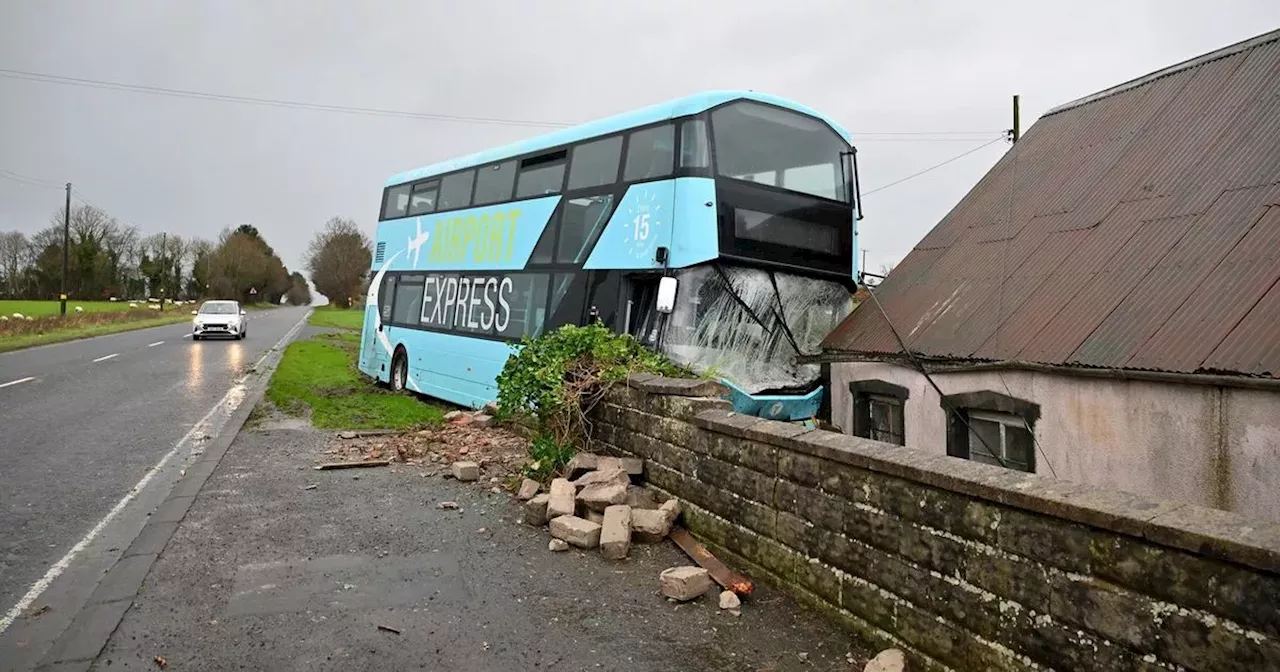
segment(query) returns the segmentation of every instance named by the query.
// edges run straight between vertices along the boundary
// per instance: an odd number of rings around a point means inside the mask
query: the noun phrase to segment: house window
[[[904,409],[909,393],[906,388],[877,380],[852,381],[850,387],[853,403],[853,435],[896,445],[905,445],[905,432]]]
[[[980,462],[1034,473],[1034,449],[1032,437],[1022,418],[1013,415],[978,411],[969,411],[968,416],[969,426],[968,431],[969,459]]]
[[[948,455],[1031,473],[1036,471],[1036,448],[1034,436],[1034,425],[1041,415],[1038,404],[994,392],[985,391],[944,396],[941,403],[948,414]]]

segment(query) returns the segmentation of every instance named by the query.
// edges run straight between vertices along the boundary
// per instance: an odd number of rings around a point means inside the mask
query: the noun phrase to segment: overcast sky
[[[402,0],[153,0],[9,0],[0,7],[0,68],[222,94],[459,116],[574,123],[710,88],[749,88],[791,98],[828,113],[854,133],[865,192],[977,147],[1010,126],[1011,94],[1022,94],[1024,131],[1042,112],[1062,103],[1280,26],[1280,3],[1275,0],[1162,0],[1049,3],[774,0],[446,1]],[[393,173],[544,132],[537,127],[346,114],[163,96],[13,79],[0,75],[0,169],[58,184],[71,180],[85,198],[144,231],[214,238],[223,227],[252,222],[292,269],[300,268],[307,241],[330,215],[352,217],[373,234],[382,183]],[[936,170],[867,197],[861,238],[870,271],[901,259],[1009,147],[1001,141]],[[45,225],[62,198],[57,190],[21,184],[0,175],[0,230],[36,231]],[[978,136],[894,136],[869,134],[980,132]]]

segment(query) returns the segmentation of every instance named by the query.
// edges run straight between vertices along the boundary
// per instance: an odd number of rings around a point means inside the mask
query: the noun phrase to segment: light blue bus
[[[600,321],[697,370],[721,377],[733,391],[734,404],[743,412],[785,419],[811,418],[822,412],[825,372],[816,365],[796,365],[796,354],[816,354],[821,339],[851,310],[857,259],[856,224],[860,217],[856,157],[848,132],[830,118],[797,103],[750,91],[715,91],[689,96],[395,175],[387,181],[383,194],[359,360],[359,370],[388,385],[475,408],[497,399],[496,378],[520,338],[569,324]]]

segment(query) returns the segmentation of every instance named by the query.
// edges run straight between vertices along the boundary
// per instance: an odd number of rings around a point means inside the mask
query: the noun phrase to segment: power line
[[[853,134],[860,137],[867,136],[977,136],[981,137],[976,139],[988,137],[993,133],[998,131],[987,130],[985,131],[924,131],[902,132],[857,132]]]
[[[560,122],[442,114],[380,108],[370,108],[309,102],[275,98],[266,98],[216,93],[187,89],[180,89],[59,75],[29,71],[0,68],[0,77],[30,81],[94,88],[226,102],[361,115],[385,116],[453,122],[552,128],[565,128],[573,124]],[[940,141],[961,142],[989,136],[992,131],[934,131],[878,132],[868,131],[856,133],[857,137],[867,141]]]
[[[50,182],[27,176],[11,171],[4,169],[0,169],[0,176],[15,182],[29,186],[58,190],[62,190],[64,186],[51,183]]]
[[[1005,136],[1001,136],[987,142],[925,169],[876,188],[862,193],[864,197],[869,195],[923,175],[998,142],[1005,140]]]
[[[362,115],[386,116],[455,122],[557,128],[563,128],[570,124],[542,121],[441,114],[327,104],[269,98],[264,98],[141,85],[0,68],[0,77],[103,89],[227,102]]]

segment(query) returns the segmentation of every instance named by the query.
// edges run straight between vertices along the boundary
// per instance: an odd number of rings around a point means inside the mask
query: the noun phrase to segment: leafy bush
[[[524,416],[533,419],[540,440],[556,447],[566,461],[572,454],[572,447],[582,445],[587,433],[586,415],[610,385],[625,380],[630,373],[645,372],[688,378],[689,373],[659,354],[647,349],[629,335],[614,333],[601,323],[583,327],[568,325],[532,339],[526,337],[506,363],[497,380],[499,416],[505,418]]]
[[[562,470],[574,454],[574,446],[559,443],[548,434],[540,434],[531,441],[529,451],[533,461],[525,467],[525,475],[541,482],[545,482],[549,478]]]

